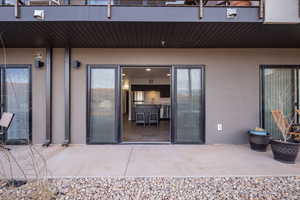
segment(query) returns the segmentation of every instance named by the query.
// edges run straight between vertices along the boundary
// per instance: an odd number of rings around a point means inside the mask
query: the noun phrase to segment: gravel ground
[[[300,177],[288,176],[290,177],[214,177],[180,178],[158,177],[132,178],[128,177],[122,178],[111,178],[107,177],[89,178],[75,178],[53,179],[49,180],[49,184],[51,191],[56,194],[54,199],[103,199],[108,200],[112,199],[117,200],[164,200],[199,199],[203,200],[208,199],[226,199],[231,200],[238,199],[261,200],[265,199],[270,200],[281,199],[296,200],[300,200]],[[18,188],[4,188],[0,189],[0,199],[29,199],[30,193],[34,191],[32,182]]]

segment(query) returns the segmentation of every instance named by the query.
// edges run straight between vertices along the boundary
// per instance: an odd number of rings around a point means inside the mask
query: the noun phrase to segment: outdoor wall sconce
[[[33,17],[37,19],[38,20],[44,20],[45,16],[44,14],[44,10],[34,10]]]
[[[227,17],[228,19],[232,19],[236,17],[237,17],[237,9],[235,8],[227,8]]]
[[[81,66],[81,62],[77,60],[73,60],[72,63],[72,67],[76,69],[77,69]]]
[[[44,66],[44,62],[42,60],[42,56],[41,55],[37,55],[34,59],[34,65],[36,68],[40,68]]]

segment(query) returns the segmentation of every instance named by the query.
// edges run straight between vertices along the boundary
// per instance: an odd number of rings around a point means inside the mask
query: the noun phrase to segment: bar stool
[[[159,125],[159,113],[157,112],[150,112],[149,115],[149,121],[148,119],[149,126],[152,124],[156,124],[157,128]]]
[[[136,112],[136,121],[135,119],[136,124],[144,124],[144,128],[146,125],[146,120],[145,113],[140,112]]]

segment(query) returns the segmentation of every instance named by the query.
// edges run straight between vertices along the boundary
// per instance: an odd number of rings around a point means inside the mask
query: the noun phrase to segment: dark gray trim
[[[205,65],[173,65],[172,78],[172,105],[172,143],[177,144],[205,144],[206,140],[205,124],[205,120],[206,116],[205,111],[206,104],[205,99]],[[202,113],[201,117],[200,122],[199,122],[202,128],[202,133],[199,133],[202,141],[198,142],[183,142],[185,143],[180,142],[176,142],[176,132],[177,116],[176,118],[177,105],[176,94],[177,96],[176,90],[177,86],[176,82],[177,78],[177,69],[193,69],[191,68],[201,69],[201,79],[202,89],[201,87],[202,103]]]
[[[70,76],[71,70],[71,48],[65,48],[64,63],[64,87],[65,113],[65,139],[63,144],[66,145],[68,145],[71,141],[71,135],[70,128],[71,124],[70,119],[70,102],[71,80]]]
[[[48,146],[51,144],[52,140],[52,48],[47,48],[46,51],[46,139],[44,145],[44,146]]]
[[[259,66],[260,70],[259,68],[260,83],[259,94],[259,103],[260,101],[259,109],[260,117],[259,119],[260,127],[265,128],[264,124],[265,104],[265,100],[264,96],[265,92],[264,81],[264,70],[267,69],[278,68],[282,68],[299,69],[296,71],[300,70],[300,65],[294,65],[286,64],[288,65],[280,64],[281,65],[276,64],[272,64],[268,65],[264,64]],[[300,108],[299,105],[299,95],[297,95],[297,104],[298,109]],[[298,88],[295,88],[298,94],[299,94],[299,86],[297,83],[296,87]]]
[[[7,63],[6,68],[21,68],[28,69],[29,71],[29,93],[28,97],[29,107],[29,125],[28,129],[29,133],[29,141],[25,141],[27,142],[30,144],[32,143],[32,65],[28,64],[8,64]],[[8,111],[6,105],[6,98],[5,100],[6,92],[5,73],[5,69],[3,64],[0,64],[0,73],[1,93],[0,98],[1,104],[0,113]],[[8,142],[8,144],[15,145],[24,144],[28,144],[23,141],[15,140],[12,141]],[[5,142],[7,142],[7,135],[5,132]]]
[[[87,65],[86,70],[86,101],[86,144],[89,144],[89,139],[90,133],[89,135],[90,129],[90,108],[91,110],[90,99],[91,99],[90,97],[91,91],[90,93],[91,83],[91,66],[89,65]]]
[[[116,80],[116,92],[117,90],[116,96],[116,100],[115,104],[116,108],[116,112],[117,112],[116,116],[117,122],[116,120],[117,126],[117,137],[118,143],[122,142],[122,136],[121,134],[123,121],[122,106],[122,82],[121,84],[122,78],[122,70],[120,65],[117,65]]]
[[[173,77],[172,73],[172,69],[173,69],[172,65],[158,65],[148,64],[144,64],[142,65],[120,65],[121,70],[120,71],[120,82],[119,80],[120,88],[120,92],[119,90],[120,98],[119,96],[120,102],[119,107],[121,107],[122,97],[121,93],[122,85],[121,80],[122,82],[122,77],[123,69],[126,68],[138,68],[142,67],[159,68],[168,68],[170,71],[171,75],[171,79],[170,83],[171,85],[170,89],[171,107],[171,116],[173,112],[172,109],[172,84],[173,86],[172,77]],[[120,131],[120,142],[124,143],[139,144],[151,144],[164,143],[168,144],[172,143],[172,119],[170,120],[169,133],[169,141],[167,142],[163,142],[159,141],[155,142],[138,142],[122,141],[123,131],[123,116],[120,109]]]
[[[204,14],[203,18],[199,19],[199,6],[174,7],[170,6],[164,7],[146,7],[116,6],[112,6],[112,14],[111,18],[107,18],[107,6],[30,6],[22,7],[22,14],[20,18],[17,18],[12,14],[14,7],[0,7],[0,21],[8,21],[12,22],[19,21],[29,21],[38,22],[33,16],[34,10],[45,10],[45,22],[54,21],[90,21],[97,22],[101,21],[136,22],[206,22],[263,22],[263,19],[259,19],[259,7],[236,7],[238,15],[235,19],[228,19],[226,14],[227,8],[225,7],[205,7],[203,12]]]
[[[118,65],[106,64],[87,64],[87,90],[86,99],[87,97],[86,106],[86,143],[89,144],[114,144],[119,143],[120,139],[119,131],[120,129],[120,112],[119,89],[119,82],[120,70]],[[112,143],[104,142],[91,142],[89,141],[90,131],[90,121],[91,103],[90,105],[91,97],[91,70],[94,69],[110,69],[108,68],[116,70],[115,71],[115,136],[116,142],[110,142]]]
[[[119,95],[118,99],[121,99],[119,100],[120,104],[119,103],[120,110],[119,114],[120,116],[119,131],[118,135],[119,133],[119,143],[124,143],[123,140],[123,131],[124,127],[123,122],[123,118],[122,105],[123,107],[122,100],[122,80],[123,68],[120,64],[119,67],[119,71],[120,69],[119,78]],[[129,110],[128,113],[129,115]]]
[[[171,143],[175,143],[175,134],[174,134],[176,129],[174,117],[175,116],[175,112],[177,108],[175,102],[177,101],[174,101],[176,97],[175,94],[175,88],[176,90],[175,85],[176,80],[175,77],[175,68],[173,65],[171,68],[171,128],[170,126],[171,132]]]

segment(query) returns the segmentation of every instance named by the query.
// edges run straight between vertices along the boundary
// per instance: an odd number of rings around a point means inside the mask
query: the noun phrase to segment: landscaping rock
[[[207,200],[214,199],[225,199],[236,200],[240,199],[263,200],[285,199],[294,200],[298,200],[300,196],[300,177],[292,176],[287,176],[283,177],[185,177],[172,178],[170,177],[123,177],[117,178],[111,177],[79,178],[49,179],[49,190],[53,192],[55,199],[63,200],[74,199],[83,199],[128,200],[177,200],[186,199],[190,200],[195,199]],[[9,199],[28,199],[31,193],[37,189],[33,181],[17,188],[0,188],[0,196]]]

